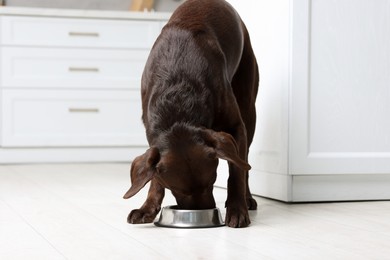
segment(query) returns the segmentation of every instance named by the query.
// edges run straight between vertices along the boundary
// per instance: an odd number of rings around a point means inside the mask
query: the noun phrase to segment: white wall
[[[257,126],[255,138],[251,148],[250,163],[254,169],[279,173],[287,173],[287,146],[288,108],[289,62],[290,63],[289,51],[290,11],[290,1],[282,0],[265,1],[253,0],[239,1],[241,0],[228,0],[237,10],[248,28],[255,53],[259,65],[260,77],[260,81],[259,92],[257,100]],[[274,163],[266,163],[270,161]]]
[[[287,147],[288,143],[287,135],[288,131],[289,66],[290,62],[289,52],[290,19],[290,1],[286,0],[226,0],[237,10],[248,29],[255,54],[259,65],[260,77],[260,82],[259,91],[257,99],[257,124],[255,138],[250,149],[249,162],[252,167],[250,174],[250,185],[252,193],[257,194],[264,194],[265,187],[264,176],[271,175],[275,175],[280,176],[281,180],[272,185],[284,187],[274,190],[282,190],[288,193],[287,184],[288,177],[286,175],[288,167]],[[287,196],[287,194],[271,194],[269,195],[278,198],[282,198]],[[223,175],[225,170],[221,170],[219,175]],[[222,184],[219,181],[217,185]]]

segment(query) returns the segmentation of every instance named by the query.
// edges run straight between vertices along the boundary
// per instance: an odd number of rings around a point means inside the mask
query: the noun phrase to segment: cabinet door
[[[302,0],[293,2],[293,22],[291,92],[290,137],[290,173],[295,174],[331,174],[368,173],[390,173],[390,19],[389,0],[368,1],[364,0]]]
[[[141,121],[141,104],[139,91],[96,91],[32,90],[4,90],[1,102],[2,110],[2,147],[44,147],[99,146],[147,146],[144,127]]]
[[[17,16],[4,16],[0,18],[0,24],[1,32],[0,43],[4,45],[22,46],[79,47],[90,48],[127,48],[147,50],[151,48],[161,29],[159,21],[150,21],[95,19],[59,18],[39,17]]]
[[[0,56],[2,72],[1,83],[5,88],[55,88],[94,89],[99,88],[112,89],[116,88],[127,89],[139,89],[141,82],[141,75],[150,50],[129,50],[79,49],[40,48],[2,47],[0,51]]]

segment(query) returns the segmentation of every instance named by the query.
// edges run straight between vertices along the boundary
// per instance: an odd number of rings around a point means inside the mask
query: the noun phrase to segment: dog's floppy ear
[[[238,151],[237,144],[233,137],[229,134],[224,132],[216,132],[212,130],[206,129],[202,130],[202,134],[203,138],[208,146],[213,147],[216,153],[217,157],[228,161],[234,164],[240,168],[247,171],[251,169],[250,165],[239,157]]]
[[[131,166],[131,170],[130,172],[132,185],[122,198],[127,199],[133,196],[141,190],[154,176],[156,172],[156,168],[155,167],[159,160],[160,156],[158,149],[154,147],[151,147],[142,155],[135,158]]]

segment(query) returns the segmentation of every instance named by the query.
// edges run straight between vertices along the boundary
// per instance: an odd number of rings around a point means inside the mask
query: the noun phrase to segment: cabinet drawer
[[[0,52],[2,73],[1,84],[5,87],[46,87],[50,88],[59,87],[82,88],[135,88],[139,89],[142,72],[149,52],[145,50],[96,50],[62,49],[49,48],[45,49],[10,47],[3,47]]]
[[[59,147],[82,146],[143,146],[147,144],[143,125],[141,121],[141,104],[139,91],[69,91],[59,90],[55,91],[39,90],[4,90],[1,101],[3,121],[1,127],[3,147]]]
[[[1,44],[10,45],[49,46],[91,47],[126,48],[150,49],[161,29],[159,21],[138,21],[116,20],[75,19],[60,18],[28,17],[6,16],[0,18],[1,30]]]

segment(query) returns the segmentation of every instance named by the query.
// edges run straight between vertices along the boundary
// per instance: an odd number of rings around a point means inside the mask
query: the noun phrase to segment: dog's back
[[[183,30],[190,31],[199,46],[203,50],[208,50],[214,54],[223,55],[225,60],[224,65],[227,66],[227,76],[229,81],[237,68],[241,56],[243,45],[243,30],[242,25],[236,22],[241,21],[240,17],[230,4],[223,0],[187,0],[174,14],[169,21],[165,29],[172,28],[179,28]]]
[[[226,109],[226,92],[231,92],[231,83],[240,61],[244,46],[244,27],[236,11],[224,0],[187,0],[174,13],[154,45],[145,68],[142,80],[143,112],[143,120],[145,124],[149,141],[153,140],[154,133],[169,129],[176,121],[187,122],[193,125],[216,129],[216,119],[220,109]]]

